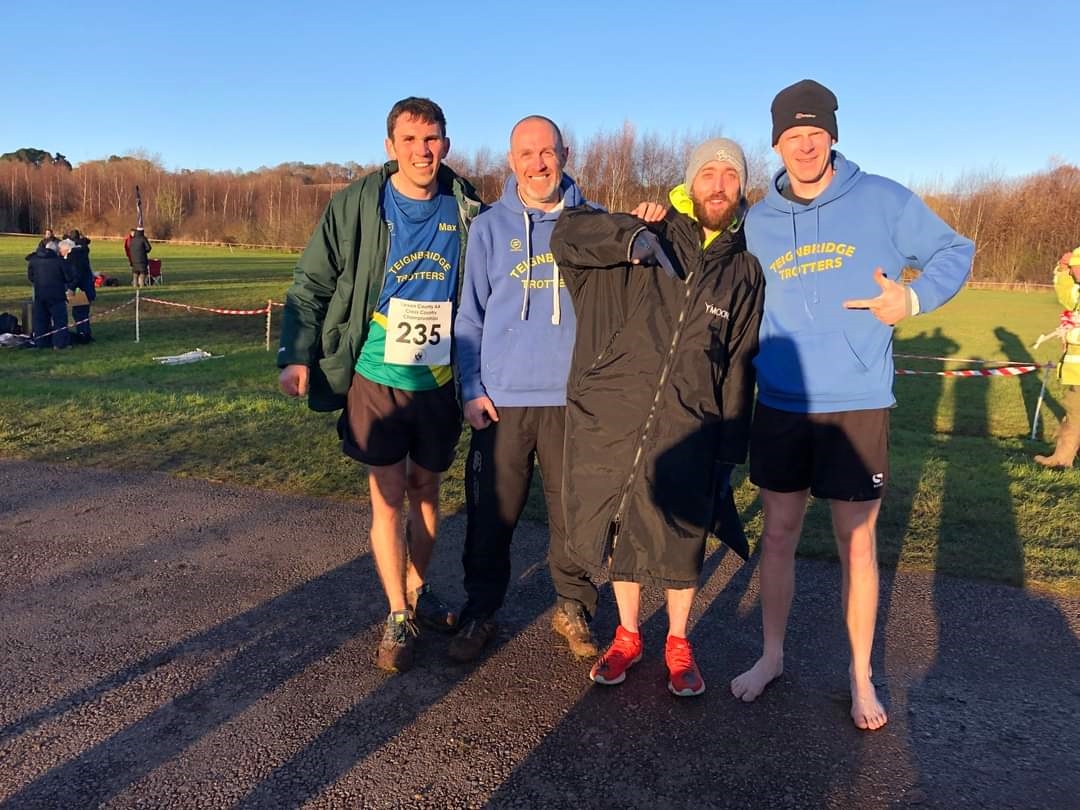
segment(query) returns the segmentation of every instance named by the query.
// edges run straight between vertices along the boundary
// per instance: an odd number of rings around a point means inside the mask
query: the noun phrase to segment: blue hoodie
[[[746,222],[748,250],[758,258],[765,272],[766,294],[756,362],[759,402],[780,410],[803,413],[873,409],[893,406],[892,328],[878,321],[870,311],[843,308],[846,299],[876,297],[881,291],[873,277],[879,266],[889,278],[897,281],[904,266],[923,271],[910,285],[918,297],[919,312],[930,312],[956,295],[971,271],[974,243],[954,232],[911,191],[889,179],[865,173],[834,150],[834,176],[825,190],[806,206],[787,200],[780,191],[789,185],[786,169],[776,173],[765,198],[751,209]]]
[[[525,207],[519,196],[516,178],[511,174],[497,203],[475,218],[469,233],[462,290],[454,331],[458,376],[464,403],[486,394],[498,406],[565,406],[566,384],[575,337],[575,320],[571,299],[550,250],[550,238],[562,209],[587,203],[577,184],[565,174],[561,182],[562,204],[549,213]]]

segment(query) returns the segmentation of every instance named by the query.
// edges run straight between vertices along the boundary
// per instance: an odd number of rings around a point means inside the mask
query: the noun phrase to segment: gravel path
[[[261,808],[296,807],[389,808],[1036,807],[1076,807],[1080,784],[1080,601],[1052,598],[1019,589],[926,575],[886,573],[874,667],[891,720],[879,733],[858,733],[848,718],[844,642],[838,607],[838,567],[801,560],[786,673],[755,705],[733,700],[726,681],[754,661],[760,624],[755,568],[721,552],[710,556],[691,638],[709,687],[702,699],[680,700],[667,694],[662,656],[665,618],[648,602],[646,657],[619,688],[596,688],[548,627],[552,595],[543,559],[545,528],[524,523],[516,536],[514,577],[496,646],[475,668],[448,662],[445,637],[422,635],[415,670],[390,678],[371,663],[385,608],[367,548],[367,516],[360,506],[171,478],[0,460],[0,805],[4,808]],[[433,566],[434,585],[459,601],[463,516],[448,517]],[[612,599],[606,588],[595,629],[607,641],[616,623]]]

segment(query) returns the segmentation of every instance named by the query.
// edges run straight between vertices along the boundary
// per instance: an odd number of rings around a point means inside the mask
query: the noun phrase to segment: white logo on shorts
[[[884,485],[885,475],[884,473],[874,473],[871,477],[874,488],[880,488]]]

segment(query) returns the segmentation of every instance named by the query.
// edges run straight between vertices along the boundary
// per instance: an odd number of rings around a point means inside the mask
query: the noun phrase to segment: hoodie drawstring
[[[559,325],[561,321],[561,274],[557,262],[553,260],[553,312],[551,321],[553,325]]]
[[[527,320],[529,315],[532,258],[531,243],[531,220],[527,209],[522,212],[525,236],[525,250],[526,272],[524,282],[523,300],[520,315],[520,320]],[[553,261],[553,274],[552,278],[553,298],[551,323],[558,326],[561,322],[561,274],[557,262]]]
[[[525,253],[526,273],[523,288],[523,301],[520,316],[520,320],[524,321],[528,319],[530,296],[531,272],[532,257],[531,250],[531,223],[527,207],[523,212],[525,240]]]

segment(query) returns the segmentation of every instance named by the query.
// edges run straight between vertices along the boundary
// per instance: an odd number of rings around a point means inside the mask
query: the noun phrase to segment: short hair
[[[393,132],[397,119],[404,114],[408,114],[419,120],[440,125],[444,138],[447,132],[445,115],[439,105],[429,99],[420,97],[408,97],[395,103],[388,114],[387,121],[387,137],[393,140]]]
[[[546,123],[551,126],[555,133],[557,145],[562,148],[565,148],[565,142],[561,131],[558,125],[552,120],[544,115],[528,115],[518,121],[512,128],[510,137],[512,141],[513,134],[520,125],[528,121],[541,121]]]

